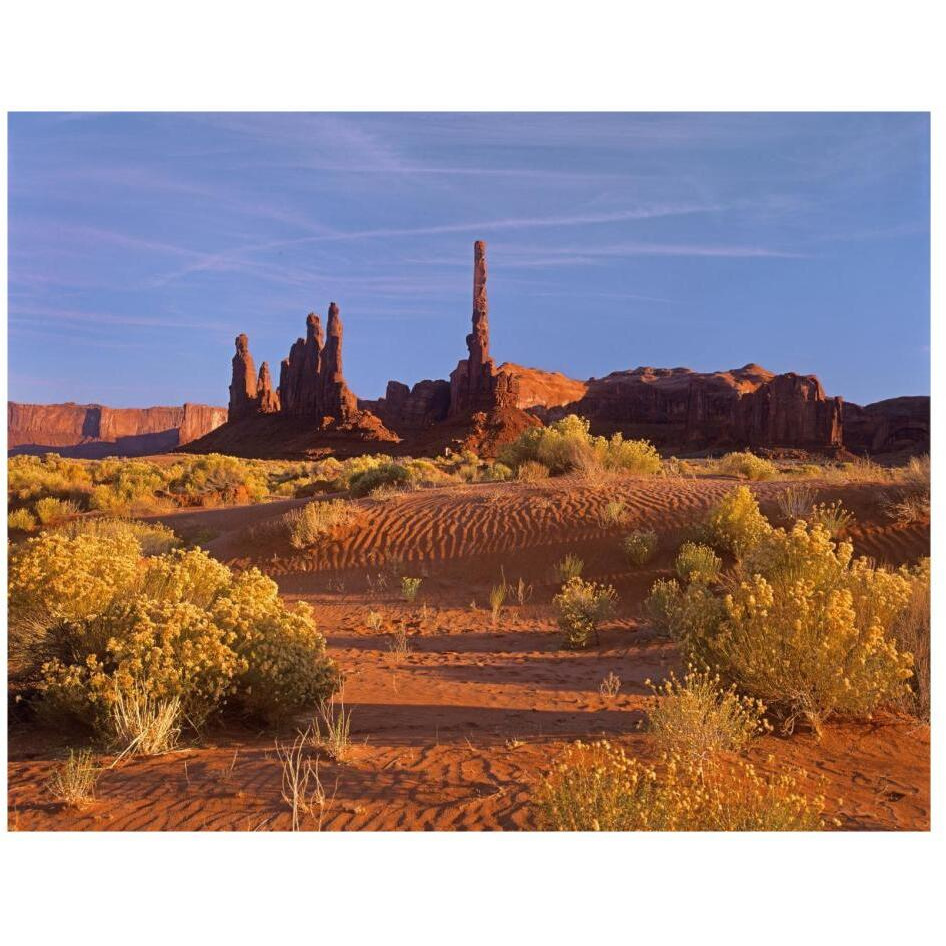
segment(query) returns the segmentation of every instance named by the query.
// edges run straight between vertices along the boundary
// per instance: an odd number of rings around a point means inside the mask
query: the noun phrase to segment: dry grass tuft
[[[81,807],[94,800],[95,788],[102,771],[96,766],[90,749],[75,751],[70,749],[68,759],[60,766],[56,768],[47,783],[47,789],[53,797],[69,805]]]

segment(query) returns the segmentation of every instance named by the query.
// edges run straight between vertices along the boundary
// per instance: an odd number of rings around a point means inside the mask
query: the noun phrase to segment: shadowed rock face
[[[116,409],[100,405],[57,404],[51,405],[36,405],[8,402],[8,445],[11,453],[41,454],[52,451],[68,457],[95,458],[107,456],[138,456],[171,450],[204,436],[227,421],[226,408],[187,403],[182,406]]]
[[[926,396],[909,396],[889,399],[862,406],[845,402],[843,414],[845,445],[852,449],[872,454],[903,451],[914,453],[930,451],[930,398]]]
[[[257,396],[258,408],[261,413],[274,413],[279,411],[279,395],[272,387],[271,378],[267,361],[261,364],[257,387]]]
[[[257,389],[257,377],[253,359],[248,346],[248,337],[244,334],[239,334],[235,340],[236,352],[232,360],[232,379],[229,390],[230,394],[228,416],[230,422],[254,413],[258,408]]]
[[[715,447],[790,447],[820,449],[839,447],[842,441],[842,400],[826,397],[817,377],[792,374],[775,375],[752,363],[741,368],[712,373],[698,373],[686,368],[663,369],[647,367],[618,372],[582,383],[584,392],[572,402],[564,399],[569,389],[565,379],[546,385],[555,403],[542,406],[543,388],[529,381],[530,370],[508,365],[507,370],[519,376],[520,388],[528,389],[532,398],[529,409],[547,423],[573,412],[592,420],[592,426],[604,432],[621,429],[627,436],[646,437],[661,445],[695,449]]]

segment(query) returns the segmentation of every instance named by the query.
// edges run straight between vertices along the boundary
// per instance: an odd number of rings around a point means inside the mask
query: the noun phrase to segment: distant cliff
[[[187,403],[181,406],[137,408],[113,408],[96,404],[83,405],[72,403],[41,405],[8,402],[8,453],[13,454],[40,454],[51,452],[74,458],[98,458],[108,456],[138,456],[169,451],[207,434],[227,420],[227,409],[218,407]]]

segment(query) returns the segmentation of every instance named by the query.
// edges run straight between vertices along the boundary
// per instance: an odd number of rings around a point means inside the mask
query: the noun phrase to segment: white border
[[[682,2],[646,3],[411,2],[342,4],[167,1],[158,3],[87,2],[10,4],[4,14],[3,103],[6,109],[333,110],[933,110],[933,168],[941,157],[942,38],[934,2]],[[671,943],[724,939],[734,943],[925,942],[941,894],[933,857],[942,853],[938,775],[942,749],[938,711],[934,727],[934,830],[930,835],[692,836],[395,835],[215,836],[6,835],[2,837],[4,922],[11,938],[45,942],[262,942],[338,935],[348,941],[483,943],[620,941],[653,936]],[[939,497],[941,425],[934,409],[934,491]],[[938,501],[934,506],[934,564],[943,561]],[[934,624],[943,612],[943,581],[934,580]],[[943,189],[933,180],[934,221],[942,219]],[[932,312],[939,311],[940,267],[933,270]],[[934,647],[934,680],[942,677],[942,647]],[[942,354],[941,333],[934,322],[932,358]],[[940,376],[933,371],[934,406],[942,396]],[[1,264],[6,275],[6,223]]]

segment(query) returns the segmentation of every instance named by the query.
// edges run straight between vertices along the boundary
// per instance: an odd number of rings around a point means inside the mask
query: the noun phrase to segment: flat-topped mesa
[[[267,361],[261,364],[257,385],[257,395],[258,409],[260,413],[275,413],[280,410],[279,393],[273,390],[269,369]]]
[[[258,407],[257,390],[258,381],[252,356],[248,347],[248,337],[244,334],[239,334],[235,340],[236,352],[232,360],[232,379],[229,389],[230,395],[228,411],[228,422],[238,420],[256,412]]]
[[[319,399],[321,416],[332,419],[337,425],[347,424],[354,420],[358,412],[357,399],[348,387],[343,374],[342,353],[343,327],[337,304],[333,302],[329,305],[326,340],[323,351],[319,375],[320,383]]]

